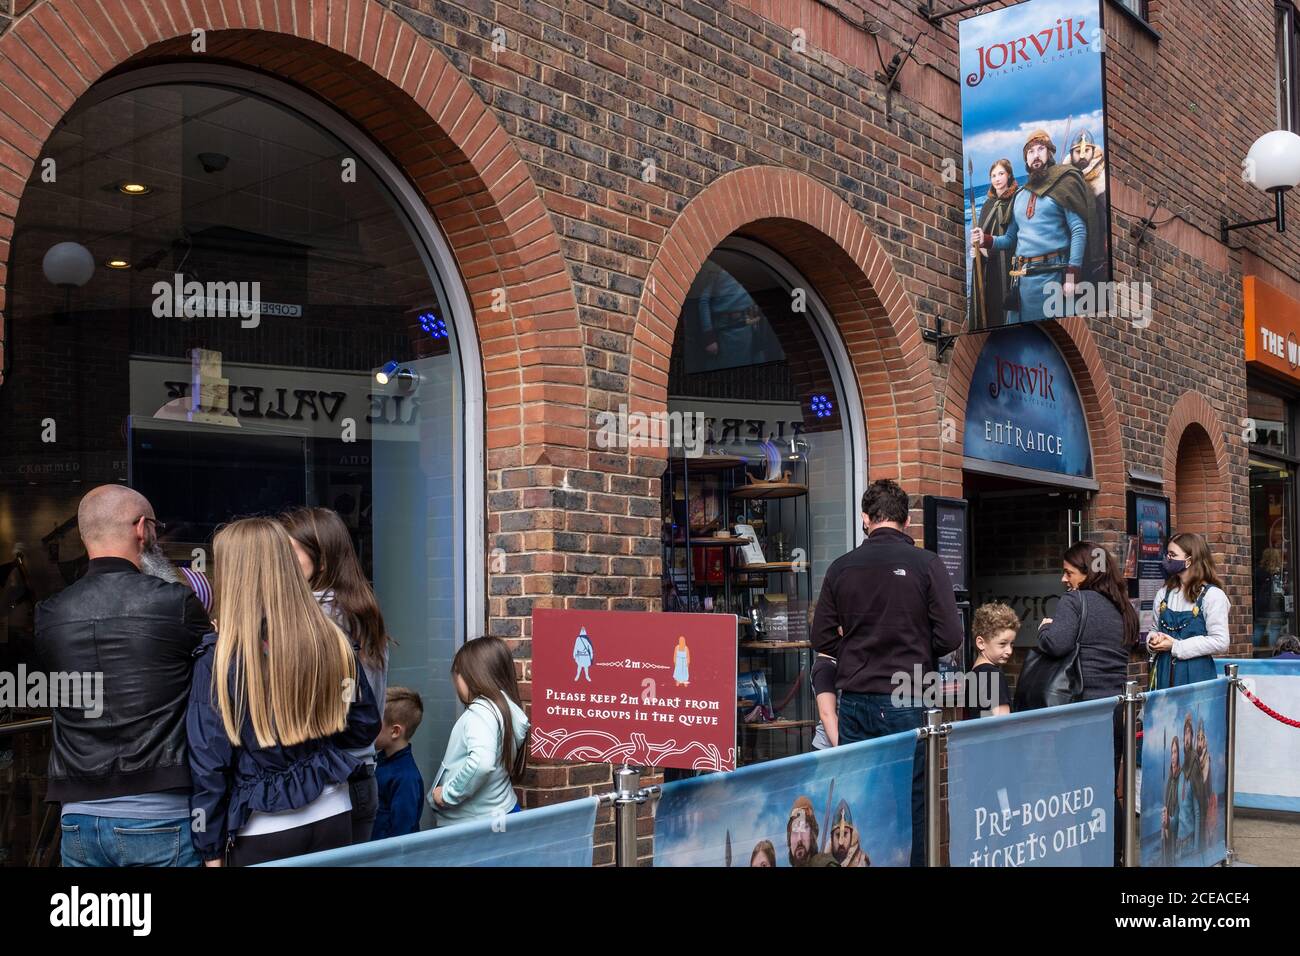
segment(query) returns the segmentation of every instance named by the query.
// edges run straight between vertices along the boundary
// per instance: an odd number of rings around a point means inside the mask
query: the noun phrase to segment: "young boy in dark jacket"
[[[423,781],[409,744],[423,717],[422,701],[418,693],[406,687],[391,687],[387,689],[382,729],[375,743],[379,758],[376,774],[380,802],[371,839],[380,839],[417,832],[424,801]]]

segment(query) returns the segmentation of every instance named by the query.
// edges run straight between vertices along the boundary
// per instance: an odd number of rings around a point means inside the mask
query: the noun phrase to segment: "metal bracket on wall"
[[[1159,227],[1154,221],[1166,198],[1163,194],[1155,200],[1148,200],[1148,204],[1152,207],[1149,215],[1133,228],[1133,237],[1135,245],[1140,246],[1143,242],[1148,231]]]
[[[885,85],[885,113],[887,120],[891,115],[892,96],[897,87],[899,76],[903,67],[911,57],[916,44],[922,35],[918,33],[909,43],[905,53],[901,48],[895,52],[888,65],[884,62],[880,44],[880,25],[865,26],[866,32],[874,39],[878,60],[882,68],[875,73],[875,79]]]
[[[933,6],[934,0],[927,0],[917,5],[917,10],[932,26],[938,24],[944,19],[950,16],[989,5],[989,0],[979,0],[961,5],[950,10],[939,12],[934,11]]]
[[[935,316],[935,329],[922,329],[923,340],[937,344],[936,360],[942,361],[944,354],[953,344],[959,336],[958,334],[943,334],[942,329],[943,321],[941,317]]]

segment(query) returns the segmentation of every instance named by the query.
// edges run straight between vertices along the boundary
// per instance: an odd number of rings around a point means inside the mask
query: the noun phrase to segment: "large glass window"
[[[1250,449],[1250,517],[1253,613],[1252,642],[1258,653],[1268,654],[1280,635],[1296,633],[1295,591],[1297,570],[1294,543],[1296,524],[1296,459],[1293,453],[1293,430],[1294,404],[1278,391],[1253,383],[1248,389],[1248,420],[1254,433]]]
[[[816,722],[808,691],[811,607],[829,563],[852,547],[857,526],[854,477],[861,463],[854,460],[847,394],[832,357],[832,324],[808,288],[785,264],[754,243],[732,240],[713,252],[690,288],[679,321],[670,368],[668,406],[670,415],[701,422],[703,439],[694,450],[675,448],[665,480],[665,608],[736,613],[739,617],[741,727],[739,760],[745,762],[806,750],[811,744]]]
[[[1281,635],[1296,633],[1294,592],[1295,554],[1293,539],[1295,488],[1295,472],[1290,465],[1251,459],[1250,467],[1251,542],[1253,577],[1253,621],[1252,640],[1255,647],[1270,648]]]
[[[422,693],[426,718],[412,745],[425,780],[432,779],[457,707],[447,670],[464,629],[464,480],[462,372],[449,302],[416,225],[382,174],[338,134],[299,112],[234,85],[172,83],[134,88],[80,105],[55,129],[18,210],[9,268],[8,368],[0,405],[0,669],[31,664],[35,604],[77,579],[87,561],[76,527],[77,501],[91,486],[126,482],[149,497],[166,529],[161,541],[173,562],[212,572],[214,529],[236,517],[316,504],[338,510],[373,581],[393,639],[388,681]],[[19,761],[25,797],[0,818],[11,861],[27,855],[39,831],[45,752],[27,740],[0,736],[0,766]],[[0,723],[27,714],[0,711]]]

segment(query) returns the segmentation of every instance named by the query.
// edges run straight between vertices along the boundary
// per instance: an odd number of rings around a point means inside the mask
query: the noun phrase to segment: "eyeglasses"
[[[160,533],[165,532],[167,525],[164,523],[159,521],[153,517],[145,515],[141,515],[133,524],[139,523],[141,520],[152,522],[155,528],[156,533]]]

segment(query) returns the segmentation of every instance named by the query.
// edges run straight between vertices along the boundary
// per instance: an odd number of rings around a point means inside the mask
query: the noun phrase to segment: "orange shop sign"
[[[1286,377],[1300,383],[1300,301],[1257,278],[1249,275],[1243,278],[1245,356],[1248,364]]]

